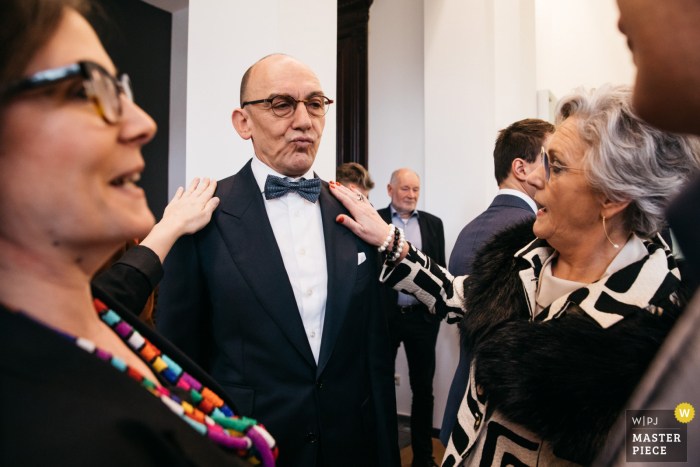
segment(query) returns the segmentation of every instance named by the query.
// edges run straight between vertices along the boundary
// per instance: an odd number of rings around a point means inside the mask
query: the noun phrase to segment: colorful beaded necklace
[[[264,427],[253,419],[236,416],[221,398],[186,372],[176,363],[163,353],[112,310],[99,300],[95,298],[94,305],[100,319],[105,323],[136,353],[148,364],[155,373],[161,376],[172,385],[172,389],[157,386],[139,372],[125,363],[122,359],[96,347],[92,341],[59,332],[79,347],[110,363],[115,368],[127,374],[159,399],[173,412],[201,434],[208,437],[220,445],[232,450],[252,464],[267,467],[274,467],[278,454],[278,449],[274,440]]]

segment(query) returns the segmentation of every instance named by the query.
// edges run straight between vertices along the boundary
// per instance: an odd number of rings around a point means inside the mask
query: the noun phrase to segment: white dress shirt
[[[536,214],[538,210],[536,204],[534,200],[524,193],[517,190],[511,189],[499,189],[497,196],[502,194],[515,196],[521,199],[527,203],[535,214]]]
[[[419,214],[416,208],[407,219],[403,219],[401,215],[394,209],[393,205],[390,204],[390,209],[392,224],[404,230],[406,240],[412,244],[417,250],[422,250],[422,240],[419,222],[418,220]],[[414,296],[398,292],[398,297],[397,306],[410,306],[420,304],[420,303]]]
[[[253,156],[251,167],[254,177],[261,191],[267,214],[283,260],[314,358],[318,364],[326,307],[328,277],[325,244],[319,199],[314,203],[309,202],[294,192],[290,192],[277,199],[267,200],[264,196],[264,188],[268,174],[294,181],[314,178],[314,174],[311,170],[302,177],[292,179],[278,173]],[[276,284],[270,284],[271,291]]]

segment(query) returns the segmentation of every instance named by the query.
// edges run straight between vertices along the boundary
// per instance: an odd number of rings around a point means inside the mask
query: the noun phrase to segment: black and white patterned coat
[[[687,298],[674,257],[660,236],[644,243],[649,255],[620,270],[557,300],[535,316],[535,297],[542,265],[554,252],[547,242],[533,237],[532,222],[525,222],[497,234],[476,256],[472,276],[456,278],[413,247],[400,265],[385,264],[381,279],[397,290],[412,294],[449,323],[459,323],[463,345],[468,346],[473,355],[469,386],[461,404],[442,467],[462,465],[498,466],[505,465],[529,466],[573,463],[586,465],[592,462],[620,411],[678,316]],[[477,387],[483,388],[483,395],[478,394]]]

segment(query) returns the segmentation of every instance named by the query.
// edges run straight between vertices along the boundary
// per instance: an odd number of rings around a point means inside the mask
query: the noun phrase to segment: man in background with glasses
[[[312,170],[331,100],[324,95],[319,80],[310,68],[292,57],[276,54],[261,59],[246,72],[241,81],[240,107],[232,113],[233,126],[241,137],[252,142],[252,160],[237,174],[219,182],[216,194],[221,201],[208,226],[195,235],[184,237],[177,243],[164,264],[165,277],[161,284],[156,328],[203,367],[230,393],[239,415],[259,419],[276,439],[280,450],[277,466],[396,466],[400,465],[393,372],[389,335],[380,292],[377,249],[359,240],[334,220],[347,212]]]

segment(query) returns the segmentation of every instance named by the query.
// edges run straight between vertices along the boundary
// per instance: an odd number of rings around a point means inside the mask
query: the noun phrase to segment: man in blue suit
[[[499,187],[499,191],[488,209],[471,221],[460,233],[451,255],[448,268],[451,274],[455,276],[471,275],[473,261],[479,249],[496,233],[515,223],[535,219],[537,208],[533,198],[535,189],[526,182],[527,178],[541,163],[540,157],[541,147],[545,146],[554,129],[553,124],[537,119],[527,119],[516,122],[500,132],[495,145],[494,154],[495,177]],[[467,386],[471,356],[467,354],[464,346],[460,346],[460,361],[449,392],[440,437],[443,444],[447,445],[453,427],[457,419],[457,413]]]
[[[157,329],[211,374],[234,400],[240,414],[261,421],[278,442],[279,450],[278,467],[396,467],[400,464],[393,367],[388,328],[378,276],[378,252],[335,221],[338,215],[348,213],[311,169],[320,143],[330,99],[324,96],[319,80],[307,65],[279,53],[260,60],[244,75],[241,85],[241,107],[233,111],[233,126],[243,139],[252,140],[253,158],[235,175],[220,181],[215,195],[221,199],[209,225],[194,235],[181,237],[166,259],[158,306]]]

